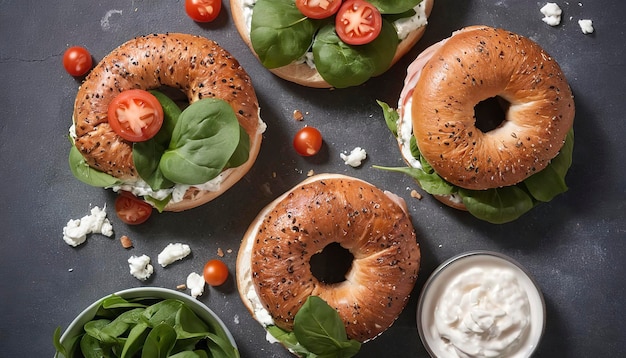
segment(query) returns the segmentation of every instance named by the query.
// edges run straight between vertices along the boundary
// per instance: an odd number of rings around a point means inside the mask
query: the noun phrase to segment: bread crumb
[[[186,284],[180,284],[176,286],[176,289],[179,290],[183,291],[186,290],[187,287]]]
[[[120,241],[123,248],[128,249],[132,248],[133,246],[133,244],[131,240],[128,236],[124,235],[120,237]]]
[[[220,248],[218,248],[217,251],[217,255],[220,257],[224,257],[224,253],[222,249]]]
[[[229,254],[233,252],[233,250],[229,248],[228,250],[227,248],[227,253],[229,253]]]
[[[302,121],[304,118],[304,116],[300,110],[294,110],[293,112],[293,116],[294,120],[298,121]]]
[[[316,174],[314,172],[313,170],[309,170],[307,173],[307,176],[310,177]]]
[[[410,193],[411,197],[415,198],[419,200],[423,199],[422,198],[422,195],[418,192],[416,190],[412,190]]]

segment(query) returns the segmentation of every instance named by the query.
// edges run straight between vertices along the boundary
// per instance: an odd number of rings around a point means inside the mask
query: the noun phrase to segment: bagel
[[[133,162],[132,143],[125,140],[112,130],[107,117],[108,105],[117,94],[129,89],[145,89],[174,88],[182,92],[190,104],[202,98],[219,98],[227,102],[233,109],[239,123],[249,137],[250,143],[248,160],[240,166],[228,169],[219,176],[214,188],[207,189],[199,185],[186,188],[181,200],[171,200],[163,209],[169,211],[181,211],[201,205],[217,197],[241,179],[253,165],[259,152],[265,125],[260,118],[258,101],[249,76],[234,57],[212,40],[187,34],[170,33],[166,34],[154,34],[135,38],[123,44],[104,57],[91,71],[78,90],[73,113],[74,144],[90,167],[118,179],[124,188],[135,185],[140,179]]]
[[[500,223],[514,220],[541,201],[548,201],[565,190],[564,177],[571,163],[575,109],[573,95],[566,79],[557,62],[536,43],[527,38],[509,31],[483,26],[473,26],[456,31],[452,36],[433,45],[420,54],[409,67],[398,104],[397,137],[402,155],[409,166],[418,170],[413,172],[424,189],[446,205],[469,212],[488,221]],[[477,127],[476,105],[496,97],[502,104],[503,120],[493,128],[484,130]],[[502,196],[506,202],[496,203]],[[417,149],[410,143],[414,138]],[[540,180],[547,184],[537,185]]]
[[[251,224],[242,241],[237,260],[237,285],[242,300],[255,319],[265,326],[275,325],[287,331],[292,331],[294,317],[309,296],[319,296],[336,310],[344,323],[348,337],[363,342],[373,339],[390,327],[403,309],[414,286],[420,266],[420,250],[404,200],[389,192],[385,192],[362,180],[338,174],[319,174],[306,179],[265,207]],[[343,281],[331,283],[312,274],[311,258],[335,242],[349,251],[353,259]]]
[[[311,62],[312,61],[297,60],[287,65],[268,69],[275,75],[285,80],[304,86],[316,88],[327,88],[336,87],[323,78]],[[410,31],[400,39],[389,68],[392,66],[414,46],[422,37],[426,29],[426,19],[430,16],[433,6],[434,0],[423,0],[416,9],[420,10],[415,17],[423,17],[423,25],[419,25]],[[231,11],[234,23],[242,39],[254,54],[258,58],[253,46],[250,35],[251,27],[250,23],[253,11],[253,7],[257,0],[230,0]]]

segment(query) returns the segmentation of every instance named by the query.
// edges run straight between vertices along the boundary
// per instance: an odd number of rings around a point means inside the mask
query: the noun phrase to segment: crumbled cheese
[[[205,282],[204,278],[200,275],[194,272],[193,272],[188,275],[186,282],[186,286],[191,290],[191,295],[195,298],[203,294],[204,290]]]
[[[559,6],[555,3],[548,3],[543,6],[540,10],[544,17],[542,21],[551,26],[556,26],[560,24],[562,11]]]
[[[150,263],[150,257],[145,254],[141,256],[131,256],[128,260],[129,267],[131,275],[140,280],[144,281],[148,279],[154,271],[153,267]]]
[[[581,29],[584,34],[589,34],[594,32],[594,30],[592,20],[588,19],[582,19],[577,21]]]
[[[169,243],[158,255],[158,262],[163,268],[170,264],[178,260],[181,260],[190,254],[191,250],[189,245],[180,243]]]
[[[102,210],[97,206],[91,209],[91,214],[83,216],[81,219],[69,220],[67,224],[63,229],[63,240],[69,245],[75,247],[85,242],[88,235],[93,233],[102,234],[109,237],[113,235],[113,228],[106,216],[106,205]]]
[[[357,167],[361,165],[363,160],[365,160],[367,156],[367,154],[365,150],[359,147],[356,147],[347,155],[343,153],[339,153],[342,160],[344,160],[345,164],[353,167]]]

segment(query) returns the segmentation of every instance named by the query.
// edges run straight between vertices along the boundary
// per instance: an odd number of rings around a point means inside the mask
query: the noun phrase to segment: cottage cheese
[[[170,264],[176,261],[181,260],[190,254],[191,250],[189,245],[180,243],[171,243],[166,246],[158,256],[158,262],[163,268]]]
[[[91,209],[91,213],[79,219],[69,220],[67,224],[63,229],[63,240],[69,245],[75,247],[85,242],[87,237],[87,235],[95,233],[104,235],[109,237],[113,235],[113,228],[106,216],[106,205],[102,210],[97,206]]]
[[[154,271],[153,267],[150,263],[150,257],[144,254],[140,256],[131,256],[128,260],[129,267],[131,276],[132,275],[139,280],[144,281],[148,279]]]
[[[194,272],[193,272],[188,275],[186,282],[186,286],[191,290],[191,295],[195,298],[203,294],[204,289],[205,285],[205,281],[202,276]]]
[[[366,151],[360,147],[356,147],[348,154],[340,153],[341,160],[345,160],[344,161],[345,164],[353,167],[357,167],[361,165],[362,161],[366,159],[367,155]]]
[[[551,26],[556,26],[560,24],[562,11],[559,6],[555,3],[548,3],[543,6],[540,10],[544,17],[542,21]]]

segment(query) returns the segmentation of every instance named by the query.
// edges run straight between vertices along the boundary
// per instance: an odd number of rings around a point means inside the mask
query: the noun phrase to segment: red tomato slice
[[[115,206],[116,214],[124,223],[132,225],[137,225],[145,222],[152,214],[152,206],[144,201],[136,197],[132,194],[123,190],[116,199]]]
[[[153,137],[158,132],[162,125],[164,116],[162,106],[156,97],[147,91],[136,89],[130,89],[122,92],[113,99],[109,105],[108,110],[108,121],[112,129],[123,138],[129,141],[138,142],[147,140]]]
[[[83,76],[91,69],[92,65],[92,57],[88,50],[82,47],[78,46],[74,46],[67,49],[64,54],[63,59],[63,65],[65,69],[70,75],[75,76]]]
[[[228,267],[222,261],[217,259],[213,259],[208,261],[205,265],[203,271],[203,276],[206,283],[212,286],[219,286],[226,282],[229,274]]]
[[[185,0],[185,9],[188,16],[192,19],[197,22],[210,22],[214,20],[219,14],[221,10],[221,0]]]
[[[333,15],[337,12],[341,5],[341,0],[296,0],[296,6],[304,16],[314,19],[323,19],[329,17]]]
[[[341,40],[347,44],[354,45],[359,45],[366,44],[374,40],[380,34],[382,27],[382,16],[379,11],[374,5],[362,0],[349,0],[344,2],[338,11],[336,18],[335,25],[336,31]]]
[[[303,156],[311,156],[317,154],[321,148],[323,142],[323,138],[319,130],[313,127],[307,126],[298,131],[295,136],[293,141],[293,145],[297,153]]]

